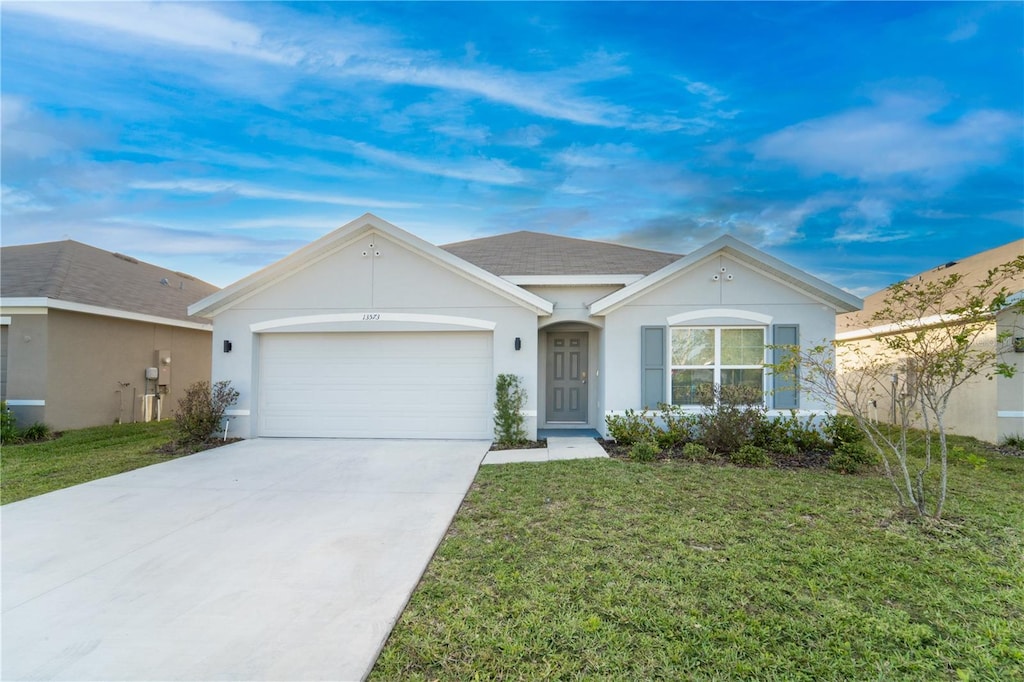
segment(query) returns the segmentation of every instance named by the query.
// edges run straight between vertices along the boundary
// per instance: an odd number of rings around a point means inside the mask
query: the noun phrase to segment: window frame
[[[767,370],[769,345],[768,346],[768,325],[676,325],[668,326],[669,332],[667,342],[667,397],[670,404],[685,408],[701,408],[698,403],[675,403],[673,392],[673,375],[678,370],[703,370],[712,369],[712,385],[721,386],[722,370],[745,369],[756,369],[761,371],[761,385],[762,405],[767,406],[768,384],[769,374]],[[676,330],[712,330],[714,340],[713,363],[709,365],[678,365],[674,363],[673,352],[673,338]],[[761,362],[757,365],[722,364],[722,334],[723,330],[756,330],[761,332],[762,344]]]

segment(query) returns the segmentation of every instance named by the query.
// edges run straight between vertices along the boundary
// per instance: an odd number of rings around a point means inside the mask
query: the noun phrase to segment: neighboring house
[[[1019,352],[1013,352],[1013,337],[1024,337],[1024,319],[1011,308],[1005,308],[993,314],[991,324],[986,327],[977,342],[981,348],[996,349],[997,337],[1005,331],[1010,338],[999,348],[1000,360],[1016,365],[1017,371],[1013,378],[998,376],[990,380],[984,376],[975,377],[952,394],[945,420],[946,429],[951,433],[970,436],[995,444],[1008,436],[1024,436],[1024,342],[1018,342]],[[837,321],[837,339],[843,343],[868,351],[881,346],[883,337],[919,329],[941,328],[944,322],[937,316],[929,316],[911,328],[897,325],[897,320],[872,320],[885,303],[889,289],[884,289],[866,297],[863,311],[841,315]],[[961,276],[961,291],[966,291],[980,283],[992,269],[1007,263],[1024,254],[1024,240],[1017,241],[971,256],[960,261],[947,263],[909,278],[908,282],[936,282],[954,274]],[[892,421],[892,390],[904,392],[908,380],[913,381],[905,369],[896,375],[893,385],[874,396],[878,419]],[[1006,284],[1018,301],[1024,293],[1024,277],[1020,277]],[[850,367],[839,354],[839,371],[848,371]]]
[[[230,380],[241,394],[231,431],[243,436],[492,438],[495,379],[499,373],[518,374],[527,393],[525,416],[530,437],[540,428],[590,428],[605,432],[605,416],[668,401],[696,407],[696,387],[713,382],[752,384],[765,390],[769,408],[813,414],[831,408],[798,394],[786,379],[773,377],[765,370],[766,344],[833,339],[836,313],[859,309],[861,300],[732,238],[723,237],[685,257],[592,241],[521,232],[438,247],[368,214],[190,307],[189,313],[214,320],[213,380]]]
[[[1,248],[0,258],[0,398],[6,401],[21,427],[38,421],[58,430],[151,419],[170,416],[189,384],[210,377],[211,325],[203,319],[188,317],[188,305],[217,291],[216,287],[187,275],[69,240]]]

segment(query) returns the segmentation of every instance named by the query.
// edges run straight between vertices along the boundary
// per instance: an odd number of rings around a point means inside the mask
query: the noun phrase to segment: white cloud
[[[810,174],[833,174],[869,182],[882,182],[898,176],[907,176],[929,185],[942,186],[954,183],[979,168],[1000,162],[1007,154],[1012,140],[1019,138],[1021,122],[1019,118],[1003,111],[981,110],[970,112],[948,123],[937,123],[929,117],[943,108],[928,98],[889,94],[874,105],[796,124],[765,137],[754,144],[754,151],[760,159],[788,162]]]
[[[525,76],[518,73],[495,69],[469,69],[439,65],[421,65],[404,60],[377,60],[346,64],[341,71],[341,75],[356,76],[389,83],[422,86],[465,92],[545,117],[589,125],[608,127],[626,126],[629,122],[630,111],[626,108],[590,98],[574,97],[566,92],[575,84],[550,74]]]
[[[4,11],[36,15],[51,20],[74,23],[133,37],[141,41],[154,41],[182,48],[197,49],[229,54],[279,64],[295,64],[302,55],[298,50],[270,44],[260,28],[250,23],[233,19],[207,8],[190,3],[152,3],[130,2],[108,3],[76,2],[16,2],[4,4]]]
[[[311,192],[263,187],[246,183],[227,180],[198,179],[196,180],[138,181],[130,183],[131,189],[173,192],[189,194],[216,194],[225,193],[253,199],[265,199],[362,207],[369,208],[415,208],[420,204],[407,202],[384,201],[368,197],[356,197],[328,192]]]
[[[951,42],[959,42],[970,39],[976,35],[978,31],[978,23],[971,21],[959,23],[958,27],[951,32],[946,37],[946,41]]]
[[[0,187],[2,193],[2,198],[0,198],[0,204],[3,214],[18,214],[42,212],[51,210],[51,207],[38,199],[33,195],[26,191],[4,185]]]
[[[528,179],[524,172],[498,159],[484,158],[461,160],[434,161],[401,154],[359,142],[350,142],[352,153],[367,160],[424,174],[495,185],[512,185],[524,183]]]

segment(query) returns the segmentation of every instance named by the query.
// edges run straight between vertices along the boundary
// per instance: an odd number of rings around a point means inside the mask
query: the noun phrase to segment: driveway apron
[[[2,527],[2,655],[0,673],[3,680],[356,680],[366,676],[468,490],[489,444],[481,441],[429,441],[253,439],[0,507]]]

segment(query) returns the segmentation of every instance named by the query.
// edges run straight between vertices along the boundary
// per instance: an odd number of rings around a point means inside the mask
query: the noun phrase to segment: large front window
[[[680,327],[671,329],[671,391],[672,403],[678,405],[697,405],[706,399],[714,385],[727,386],[746,386],[763,392],[764,378],[765,328],[712,327]]]

